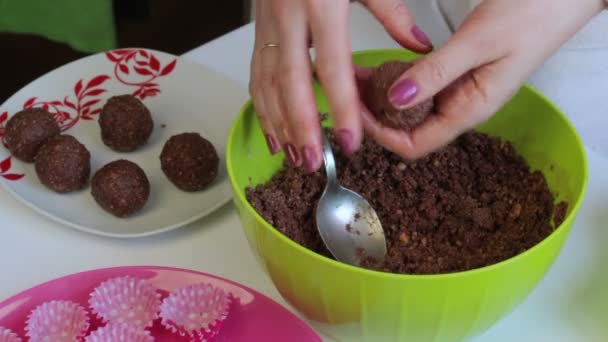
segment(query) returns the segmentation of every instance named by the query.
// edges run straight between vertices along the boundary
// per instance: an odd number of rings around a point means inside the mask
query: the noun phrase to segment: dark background
[[[114,0],[114,14],[117,36],[118,47],[143,47],[155,49],[179,55],[218,37],[248,22],[249,10],[246,0],[224,0],[220,1],[200,0]],[[88,55],[74,50],[67,45],[51,41],[41,37],[32,35],[4,33],[0,32],[0,103],[4,102],[7,98],[34,79],[57,67]]]

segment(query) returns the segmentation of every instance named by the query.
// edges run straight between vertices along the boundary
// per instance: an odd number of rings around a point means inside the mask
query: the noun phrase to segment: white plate
[[[204,216],[229,201],[231,192],[225,164],[226,141],[232,121],[247,96],[246,90],[234,82],[204,67],[162,52],[142,49],[122,49],[90,56],[61,67],[37,79],[19,91],[0,106],[0,137],[4,132],[4,126],[10,116],[28,106],[48,106],[50,112],[54,114],[65,132],[74,136],[91,151],[91,175],[106,163],[118,159],[129,159],[144,169],[151,184],[151,195],[145,207],[131,217],[124,219],[116,218],[99,207],[91,196],[89,186],[78,192],[67,194],[57,194],[43,186],[37,178],[33,164],[24,163],[12,157],[6,147],[0,146],[0,183],[16,197],[40,213],[74,228],[96,234],[115,237],[139,237],[167,231],[184,225]],[[160,167],[159,155],[166,140],[172,135],[184,132],[198,132],[213,143],[220,157],[220,168],[218,178],[207,190],[193,193],[184,192],[176,188],[166,177]],[[146,145],[131,153],[119,153],[111,150],[102,143],[97,119],[98,113],[109,97],[121,94],[132,94],[139,97],[150,110],[155,124],[152,135]]]

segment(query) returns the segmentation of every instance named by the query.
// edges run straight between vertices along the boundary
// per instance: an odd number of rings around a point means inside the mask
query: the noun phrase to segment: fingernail
[[[432,48],[433,44],[432,43],[428,37],[417,25],[413,26],[411,31],[415,38],[422,44],[428,47]]]
[[[406,79],[406,80],[401,81],[392,87],[389,93],[389,99],[393,106],[400,107],[408,104],[414,99],[418,92],[418,88],[416,84],[411,80]]]
[[[266,138],[267,144],[271,154],[276,154],[278,151],[279,153],[280,148],[276,141],[274,137],[268,134],[267,133]]]
[[[317,162],[317,159],[316,154],[314,150],[311,146],[304,146],[303,148],[302,146],[303,163],[306,173],[310,174],[315,172],[317,168],[316,166]]]
[[[336,132],[337,138],[337,140],[342,149],[343,153],[346,155],[352,155],[355,151],[354,141],[352,133],[349,130],[345,129],[341,129]]]
[[[299,157],[300,159],[300,157],[293,145],[289,144],[286,144],[285,147],[286,154],[288,161],[288,162],[292,168],[293,168],[297,167],[300,163]]]

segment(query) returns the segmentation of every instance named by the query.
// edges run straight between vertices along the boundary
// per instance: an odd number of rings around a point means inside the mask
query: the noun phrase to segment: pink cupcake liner
[[[158,317],[158,313],[161,303],[160,296],[155,287],[144,280],[128,276],[108,279],[94,289],[90,296],[89,304],[93,312],[98,317],[104,322],[119,323],[128,323],[143,327],[147,327],[152,325],[154,320]]]
[[[22,339],[18,337],[18,335],[9,329],[2,327],[0,327],[0,342],[22,342]]]
[[[89,318],[86,310],[80,305],[74,302],[61,300],[47,302],[40,305],[33,310],[29,316],[26,323],[26,334],[31,342],[43,341],[64,342],[72,342],[82,340],[89,327]]]
[[[208,284],[195,284],[180,289],[174,292],[164,299],[160,310],[161,323],[167,329],[182,336],[186,335],[195,340],[204,341],[208,341],[215,337],[220,331],[223,323],[227,317],[233,300],[232,295],[223,291],[223,290]]]
[[[153,342],[154,338],[149,332],[140,326],[123,323],[111,323],[94,331],[88,336],[86,337],[85,342],[120,342]]]

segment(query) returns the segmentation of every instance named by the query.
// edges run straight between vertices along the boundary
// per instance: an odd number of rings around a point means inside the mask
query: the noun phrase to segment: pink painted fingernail
[[[285,147],[286,155],[289,163],[292,168],[293,168],[297,167],[300,163],[300,157],[294,146],[290,144],[286,144]]]
[[[393,106],[400,107],[406,105],[412,101],[416,96],[418,92],[418,88],[416,84],[412,80],[406,79],[399,82],[390,89],[389,94],[389,99]]]
[[[276,141],[274,137],[268,134],[266,136],[266,140],[268,147],[270,151],[273,155],[279,152],[280,148]]]
[[[337,138],[337,140],[342,149],[343,153],[346,155],[352,155],[355,151],[354,141],[352,133],[347,129],[341,129],[336,132]]]
[[[318,159],[314,150],[311,146],[304,146],[303,148],[302,146],[303,163],[305,171],[309,174],[314,173],[317,169],[317,159]]]
[[[432,43],[428,37],[417,25],[413,26],[411,31],[414,36],[419,42],[427,47],[432,48],[433,44]]]

